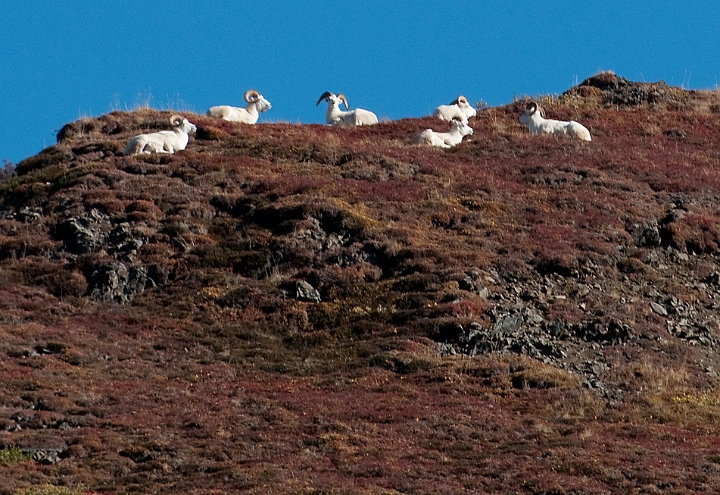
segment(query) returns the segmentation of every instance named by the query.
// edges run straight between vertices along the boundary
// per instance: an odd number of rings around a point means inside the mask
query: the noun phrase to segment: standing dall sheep
[[[446,148],[452,147],[460,143],[464,137],[473,134],[473,129],[464,121],[457,119],[453,119],[451,126],[450,131],[442,133],[433,131],[432,129],[426,129],[415,136],[413,140],[413,144],[422,144]]]
[[[477,113],[475,109],[470,105],[465,97],[461,95],[455,100],[448,105],[441,105],[436,108],[432,115],[442,120],[449,121],[455,119],[467,122],[470,117],[475,117]]]
[[[527,125],[531,134],[545,134],[566,135],[578,138],[585,141],[591,141],[591,136],[589,130],[581,124],[575,121],[561,121],[544,118],[543,111],[534,101],[527,104],[525,112],[518,119],[521,124]]]
[[[248,105],[244,108],[236,107],[225,105],[211,107],[207,112],[208,116],[214,117],[233,122],[237,122],[249,124],[255,124],[259,117],[259,113],[265,112],[271,108],[270,102],[263,97],[258,91],[251,89],[245,92],[244,98]]]
[[[328,108],[326,114],[326,122],[328,125],[346,128],[352,128],[363,125],[373,125],[378,123],[378,118],[374,113],[363,109],[359,109],[350,110],[345,96],[341,94],[336,95],[327,91],[321,95],[315,106],[318,106],[322,100],[326,100],[328,104]],[[341,101],[344,104],[347,111],[341,111],[340,106]]]
[[[173,128],[173,131],[161,131],[153,133],[137,135],[129,141],[124,151],[124,155],[148,154],[153,153],[167,153],[171,154],[186,148],[189,138],[188,133],[197,131],[197,127],[181,115],[175,114],[170,117],[170,122]]]

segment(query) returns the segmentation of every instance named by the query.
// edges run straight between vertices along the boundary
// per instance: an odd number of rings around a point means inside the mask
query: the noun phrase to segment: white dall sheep
[[[328,108],[326,114],[326,122],[328,125],[346,128],[352,128],[363,125],[373,125],[378,123],[378,118],[374,113],[363,109],[359,109],[350,110],[345,96],[341,94],[336,95],[330,92],[324,92],[317,102],[316,106],[325,99],[328,103]],[[341,111],[340,106],[341,101],[344,104],[347,111]]]
[[[473,129],[464,121],[456,119],[452,121],[450,131],[442,133],[433,131],[432,129],[426,129],[415,136],[413,140],[413,144],[423,144],[432,146],[436,146],[444,148],[450,148],[460,143],[464,137],[473,134]]]
[[[208,116],[219,118],[229,121],[250,124],[255,124],[259,118],[259,114],[272,108],[270,102],[263,97],[258,91],[251,89],[244,94],[245,101],[249,104],[244,108],[236,107],[224,105],[211,107],[207,112]]]
[[[188,143],[189,137],[189,133],[197,131],[197,127],[181,115],[175,114],[170,117],[170,122],[173,127],[173,131],[162,131],[153,133],[137,135],[129,141],[124,151],[124,155],[148,154],[153,153],[173,153],[185,149]]]
[[[578,138],[585,141],[591,141],[591,136],[589,130],[581,124],[575,121],[561,121],[544,118],[543,111],[535,102],[529,102],[526,107],[525,113],[519,117],[519,122],[524,125],[527,125],[531,134],[549,134],[566,135]]]
[[[432,115],[437,118],[447,121],[450,121],[454,119],[460,120],[467,123],[468,119],[476,116],[477,112],[468,102],[468,100],[462,95],[448,105],[441,105],[436,108]]]

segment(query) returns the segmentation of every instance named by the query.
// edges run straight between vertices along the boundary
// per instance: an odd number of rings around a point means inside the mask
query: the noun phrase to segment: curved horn
[[[343,102],[346,108],[346,110],[349,110],[349,106],[346,98],[344,94],[338,94],[337,96],[340,101]]]
[[[324,92],[318,100],[316,104],[316,106],[320,104],[319,103],[327,98],[333,94],[327,90],[326,92]]]
[[[173,127],[179,126],[184,121],[184,117],[182,115],[178,114],[173,114],[170,118],[170,122]]]
[[[466,104],[468,103],[468,100],[462,95],[457,98],[456,102]]]
[[[531,115],[532,115],[537,111],[538,107],[537,103],[533,102],[529,102],[526,106],[526,114]]]
[[[245,92],[244,98],[246,102],[250,103],[254,102],[258,100],[260,96],[259,92],[253,89],[250,89]]]

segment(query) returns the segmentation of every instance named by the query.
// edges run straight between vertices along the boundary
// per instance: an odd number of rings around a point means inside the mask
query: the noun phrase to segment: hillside
[[[540,98],[549,118],[580,121],[592,132],[592,143],[529,134],[517,121],[526,101],[479,110],[472,137],[449,151],[412,146],[412,136],[426,127],[444,131],[447,126],[430,118],[411,118],[354,130],[282,123],[248,126],[185,113],[199,129],[185,151],[165,156],[123,157],[124,144],[138,132],[166,129],[170,111],[116,112],[67,124],[58,134],[58,144],[18,164],[15,176],[0,181],[0,465],[1,494],[47,485],[69,488],[71,493],[232,493],[293,494],[492,493],[563,494],[712,492],[720,490],[720,356],[720,94],[715,91],[686,91],[660,83],[637,83],[603,72],[556,98]]]

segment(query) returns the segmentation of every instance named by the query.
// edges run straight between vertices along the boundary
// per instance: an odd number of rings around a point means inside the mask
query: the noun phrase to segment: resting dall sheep
[[[326,115],[326,123],[329,125],[344,128],[352,128],[363,125],[373,125],[378,123],[378,117],[372,112],[358,108],[350,111],[346,97],[342,94],[336,95],[326,90],[321,96],[315,105],[318,106],[322,100],[326,100],[328,104]],[[344,104],[347,111],[341,111],[340,106],[341,101]]]
[[[475,117],[477,113],[475,109],[470,105],[465,97],[461,95],[455,100],[448,105],[441,105],[436,108],[432,115],[442,120],[449,121],[456,119],[467,122],[470,117]]]
[[[225,105],[211,107],[207,112],[208,116],[219,118],[228,121],[249,124],[255,124],[259,118],[259,114],[272,108],[270,102],[263,97],[258,91],[251,89],[245,92],[244,99],[249,104],[244,108],[236,107]]]
[[[524,113],[518,119],[521,124],[527,125],[531,134],[545,134],[566,135],[586,141],[591,141],[591,136],[589,130],[581,124],[575,121],[561,121],[550,119],[545,119],[543,110],[534,102],[529,102]]]
[[[189,138],[188,133],[197,131],[197,127],[181,115],[175,114],[170,117],[170,122],[173,128],[171,131],[161,131],[153,133],[143,134],[137,135],[129,141],[124,151],[124,155],[148,154],[153,153],[173,153],[185,149],[188,143]]]
[[[457,119],[453,119],[449,132],[436,132],[431,129],[426,129],[415,136],[413,140],[413,144],[421,144],[446,148],[452,147],[460,143],[464,137],[473,134],[473,129],[464,121]]]

